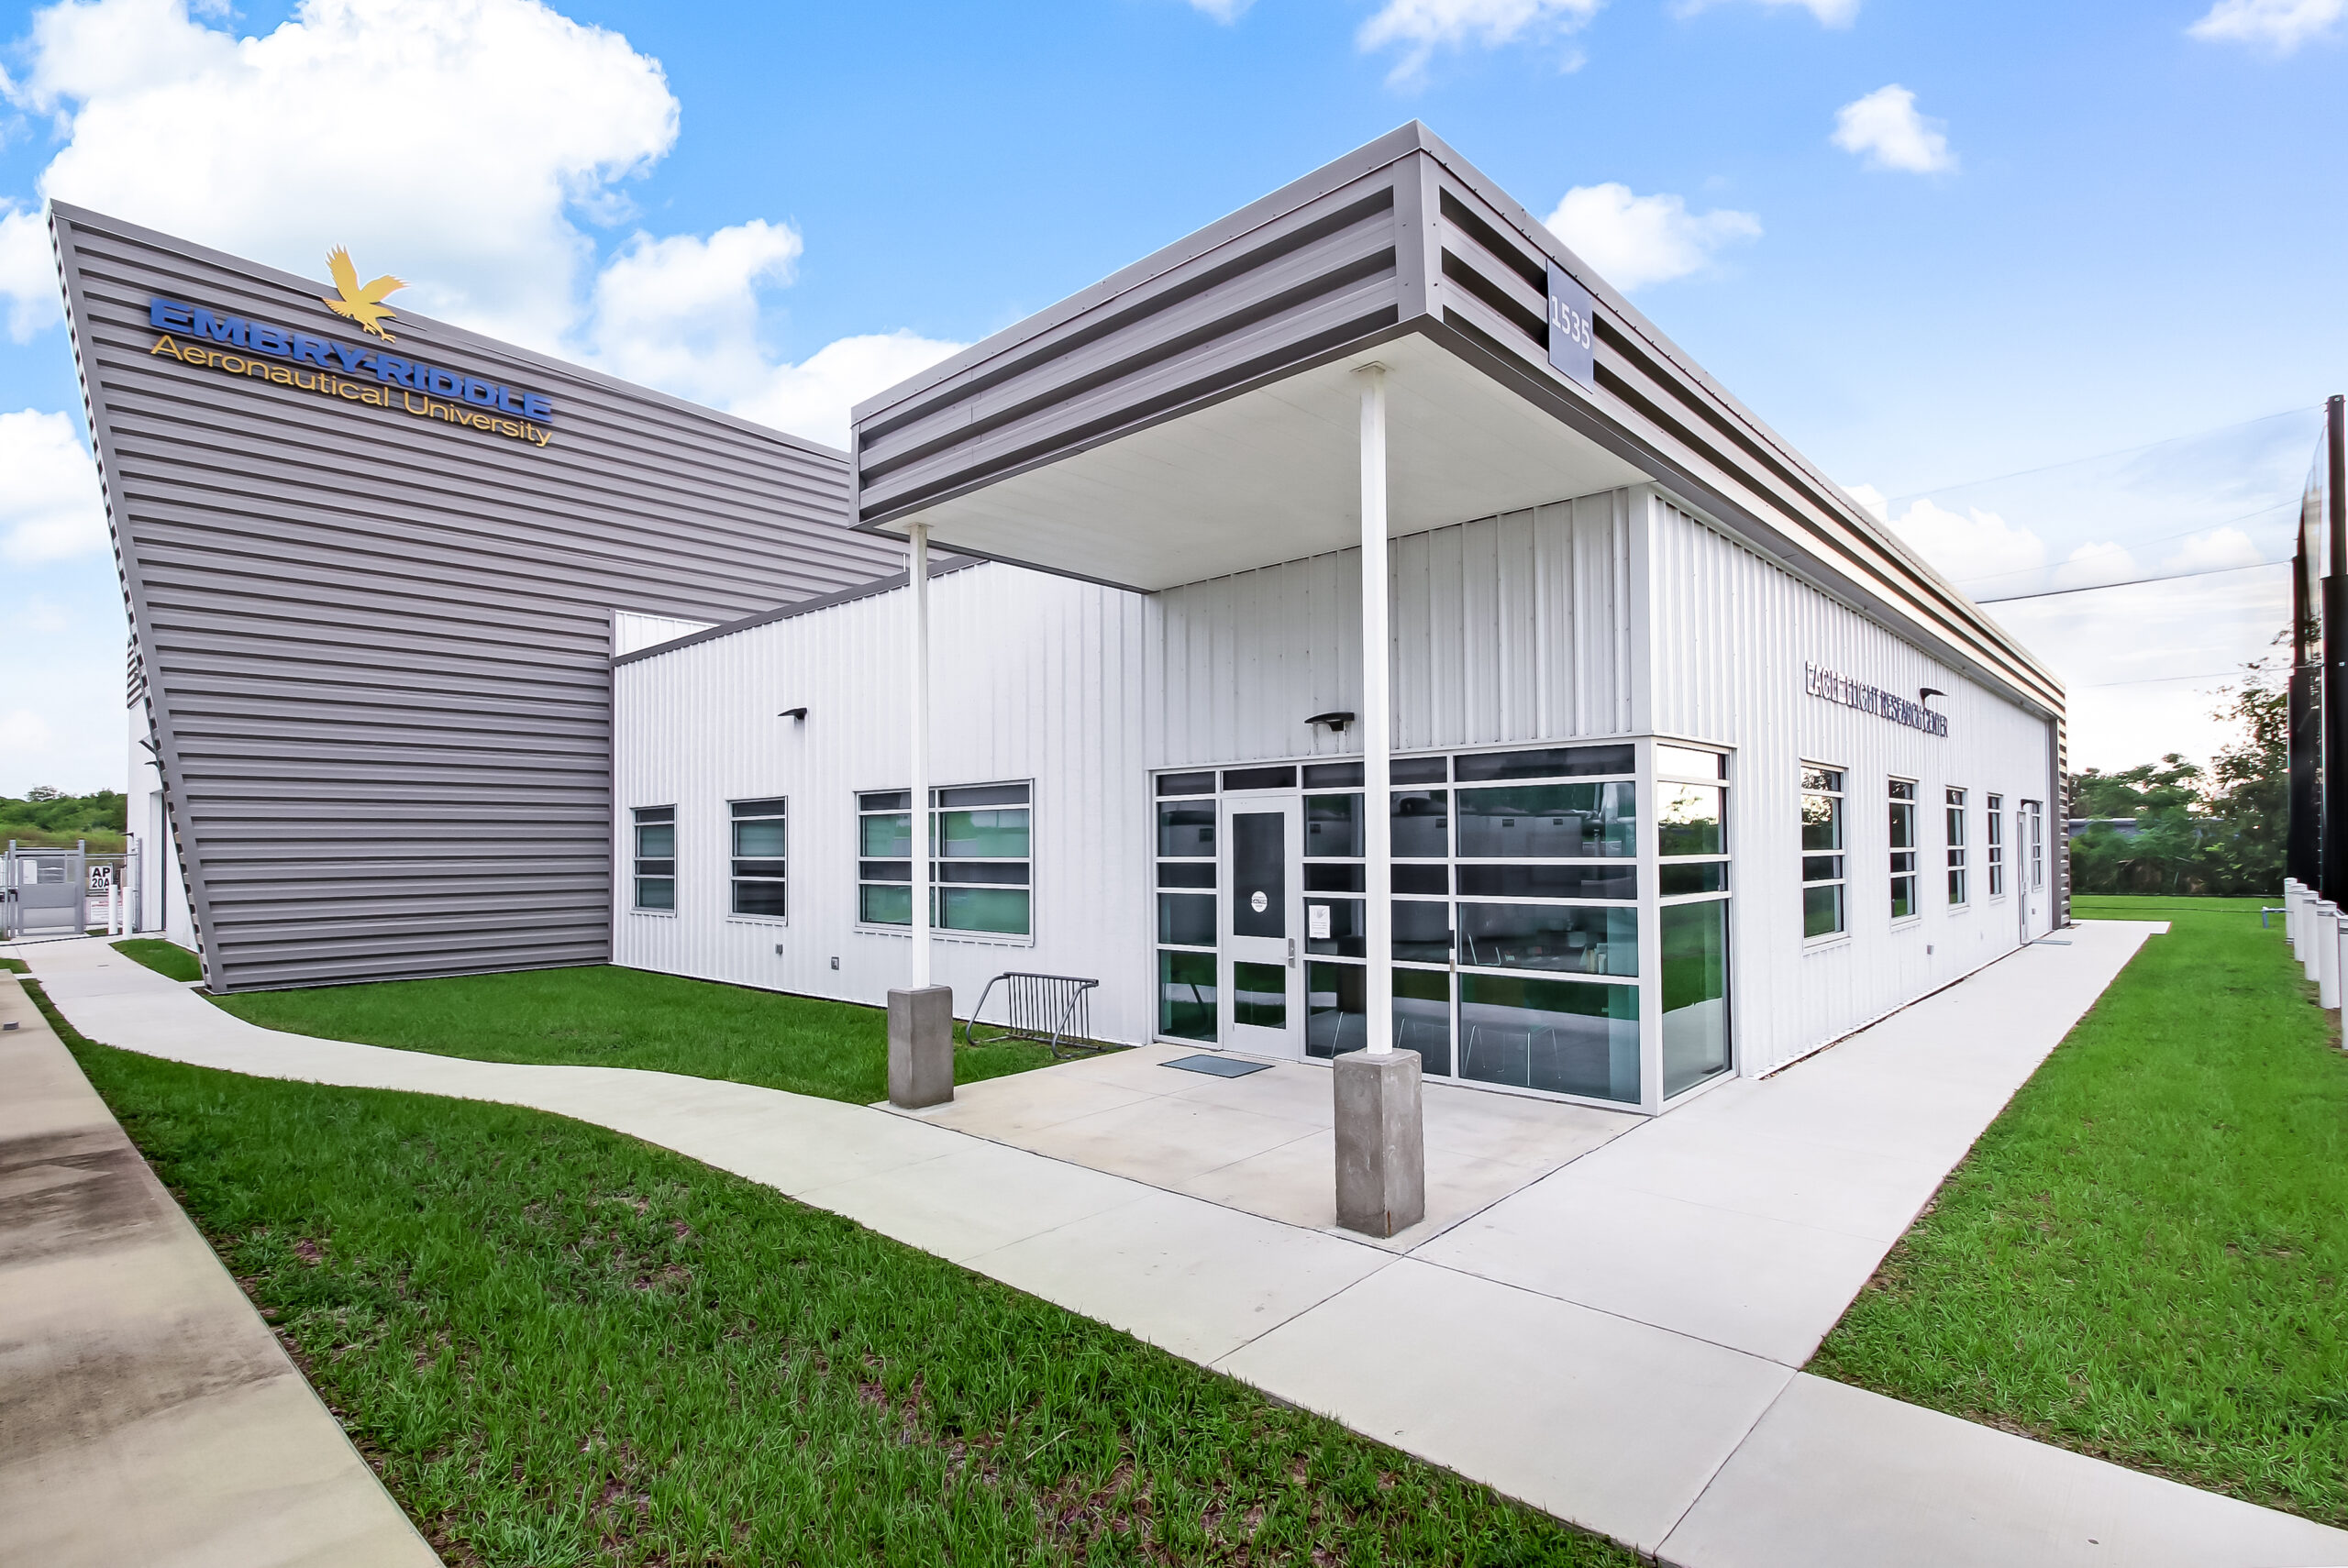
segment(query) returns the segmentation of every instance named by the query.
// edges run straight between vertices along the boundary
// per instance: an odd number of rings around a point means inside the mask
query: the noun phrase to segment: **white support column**
[[[1359,721],[1363,739],[1365,812],[1366,1048],[1333,1059],[1337,1221],[1345,1229],[1385,1239],[1419,1223],[1426,1214],[1422,1065],[1416,1052],[1394,1050],[1391,954],[1390,748],[1386,368],[1373,363],[1357,370],[1361,385],[1360,455],[1362,679]]]
[[[2296,951],[2302,966],[2304,977],[2309,982],[2320,982],[2320,944],[2313,939],[2320,918],[2320,895],[2310,889],[2301,893],[2302,932],[2306,938]]]
[[[2298,885],[2296,879],[2287,878],[2283,886],[2284,910],[2286,917],[2284,930],[2287,945],[2296,952],[2298,940],[2297,920],[2298,916],[2297,894]]]
[[[930,699],[928,525],[915,522],[909,527],[909,601],[912,618],[910,704],[911,716],[909,778],[912,964],[908,988],[916,991],[932,986],[932,915],[929,784]]]
[[[1366,912],[1366,1051],[1376,1056],[1390,1052],[1393,1040],[1393,987],[1391,963],[1390,712],[1390,657],[1385,366],[1372,364],[1356,372],[1361,382],[1359,448],[1361,519],[1361,611],[1362,666],[1360,717],[1365,778],[1364,839]]]

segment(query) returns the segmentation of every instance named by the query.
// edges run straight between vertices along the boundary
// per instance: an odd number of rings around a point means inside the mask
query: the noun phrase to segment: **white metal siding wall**
[[[1621,734],[1632,725],[1627,615],[1630,491],[1615,491],[1399,538],[1390,550],[1396,747],[1403,750]],[[1340,736],[1304,723],[1314,712],[1359,710],[1359,551],[1352,549],[1168,590],[1151,602],[1159,630],[1152,763],[1170,767],[1359,752],[1358,729]]]
[[[1735,1031],[1744,1072],[1766,1071],[1961,976],[2020,944],[2021,860],[2015,817],[2021,799],[2045,800],[2050,762],[2048,722],[1954,671],[1658,498],[1651,506],[1655,725],[1657,732],[1735,746],[1733,810]],[[1806,950],[1801,933],[1799,769],[1805,759],[1845,769],[1849,940]],[[1942,739],[1806,694],[1806,661],[1909,697],[1926,685],[1947,692],[1932,704],[1950,715],[1950,735]],[[1895,775],[1918,781],[1920,920],[1893,928],[1889,917],[1888,780]],[[1946,906],[1944,789],[1966,789],[1972,900],[1963,911]],[[2008,893],[1993,903],[1987,892],[1986,796],[2002,794],[2007,813]],[[2047,801],[2050,859],[2060,853],[2056,802]],[[2042,897],[2032,936],[2046,930]]]
[[[905,939],[856,930],[856,792],[905,786],[908,730],[903,649],[909,598],[892,591],[617,666],[615,672],[617,853],[614,959],[621,965],[874,1004],[908,977]],[[1100,978],[1091,1010],[1094,1032],[1124,1041],[1145,1038],[1151,1025],[1148,780],[1143,748],[1144,601],[1133,594],[1007,567],[984,564],[933,580],[933,777],[936,784],[1033,779],[1034,945],[940,938],[936,972],[967,1010],[990,976],[1015,968]],[[789,924],[729,916],[727,801],[780,795],[790,799]],[[630,807],[678,806],[678,910],[673,916],[633,912],[627,853]],[[809,709],[803,723],[777,716],[800,704]]]

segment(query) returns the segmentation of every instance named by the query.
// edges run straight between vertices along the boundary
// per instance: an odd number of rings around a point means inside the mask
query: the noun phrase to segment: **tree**
[[[2281,888],[2287,828],[2288,746],[2287,694],[2265,659],[2245,664],[2243,680],[2225,690],[2214,716],[2237,727],[2237,738],[2219,750],[2207,772],[2173,752],[2155,763],[2110,773],[2090,769],[2072,779],[2070,815],[2098,820],[2069,843],[2073,889],[2083,893],[2269,894]]]

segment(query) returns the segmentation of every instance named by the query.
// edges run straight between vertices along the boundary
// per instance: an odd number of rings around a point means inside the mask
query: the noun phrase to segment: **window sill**
[[[1853,933],[1846,931],[1803,938],[1802,952],[1806,955],[1848,945],[1854,942]]]
[[[789,925],[789,917],[767,917],[730,912],[725,919],[725,923],[771,928],[783,928]]]
[[[1034,935],[979,933],[933,929],[930,934],[933,941],[991,947],[1031,948],[1036,944]],[[880,926],[858,923],[852,927],[854,933],[911,940],[910,928],[892,926]]]
[[[678,918],[677,911],[671,910],[630,909],[630,915],[671,920]]]

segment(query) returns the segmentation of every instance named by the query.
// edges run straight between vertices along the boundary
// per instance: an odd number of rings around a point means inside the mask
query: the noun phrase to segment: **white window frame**
[[[674,918],[677,913],[677,806],[671,804],[631,808],[629,855],[632,913]],[[669,854],[665,856],[644,855],[646,828],[664,828],[669,832]],[[670,901],[665,907],[642,903],[644,884],[648,881],[666,881]],[[648,866],[667,866],[665,872],[645,870]]]
[[[1998,792],[1986,795],[1985,811],[1986,832],[1985,858],[1988,884],[1988,900],[1992,902],[2001,901],[2005,895],[2005,878],[2004,797]]]
[[[1922,920],[1922,913],[1918,894],[1921,850],[1917,823],[1919,780],[1891,776],[1886,782],[1888,851],[1887,906],[1894,927],[1902,927]],[[1891,814],[1904,806],[1907,812],[1908,843],[1904,847],[1899,845],[1897,834],[1890,831]],[[1898,888],[1903,880],[1908,883],[1909,910],[1906,914],[1897,913]],[[1899,793],[1904,786],[1906,795]]]
[[[787,795],[728,801],[727,805],[726,848],[729,922],[781,926],[789,924],[790,892],[788,873],[790,824]],[[740,824],[747,822],[782,822],[785,834],[785,854],[782,857],[740,856],[737,834]],[[785,911],[781,914],[744,911],[739,908],[740,888],[746,882],[781,887]],[[761,872],[746,875],[739,868],[745,864],[781,864],[783,870],[771,874]],[[773,806],[777,810],[745,813],[742,807]]]
[[[929,932],[934,940],[991,945],[1028,947],[1036,944],[1037,920],[1036,877],[1036,790],[1031,778],[932,786],[929,815],[933,900],[947,886],[940,868],[947,865],[1015,864],[1025,867],[1025,879],[1020,883],[984,884],[1026,892],[1028,898],[1028,931],[1024,933],[954,928],[933,922]],[[941,811],[990,808],[968,802],[958,806],[949,798],[969,791],[1024,790],[1024,801],[995,802],[993,809],[1024,810],[1028,814],[1029,854],[1025,856],[945,856],[937,854],[936,816]],[[865,805],[874,796],[909,797],[909,790],[903,787],[857,791],[851,798],[857,821],[855,843],[857,886],[854,929],[863,933],[910,937],[911,925],[870,921],[864,916],[864,888],[908,886],[907,882],[869,880],[864,877],[863,824],[865,818],[907,815],[911,811]]]
[[[1966,789],[1947,786],[1944,790],[1945,869],[1946,877],[1944,885],[1947,905],[1953,911],[1961,911],[1970,906],[1968,811],[1969,794]]]
[[[1804,760],[1799,764],[1800,773],[1799,795],[1803,802],[1814,797],[1833,801],[1836,844],[1831,854],[1836,875],[1814,878],[1810,873],[1811,860],[1830,858],[1830,852],[1813,852],[1805,845],[1798,847],[1804,900],[1811,888],[1831,887],[1839,889],[1837,923],[1831,931],[1803,936],[1805,947],[1822,946],[1850,941],[1849,845],[1849,770],[1844,767]],[[1812,774],[1833,780],[1831,788],[1822,784],[1814,788],[1810,780]]]

